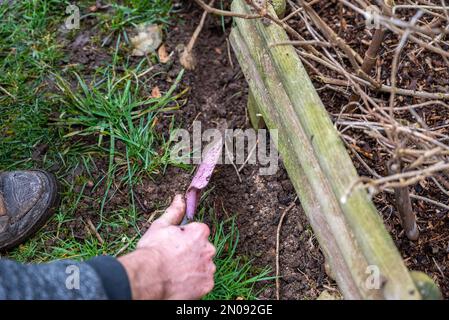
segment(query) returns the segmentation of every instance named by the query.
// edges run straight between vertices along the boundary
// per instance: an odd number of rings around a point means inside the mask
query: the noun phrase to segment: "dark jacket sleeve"
[[[85,262],[78,262],[70,260],[64,260],[43,264],[22,264],[6,259],[0,259],[0,299],[28,300],[51,299],[64,300],[111,299],[131,299],[131,290],[126,272],[122,265],[114,258],[107,256],[101,256]]]

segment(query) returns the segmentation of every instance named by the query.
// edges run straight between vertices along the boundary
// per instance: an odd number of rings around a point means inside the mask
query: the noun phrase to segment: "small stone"
[[[161,46],[162,42],[162,30],[158,25],[154,24],[142,24],[137,27],[138,34],[134,37],[131,38],[131,42],[134,48],[132,55],[135,56],[143,56],[149,53],[155,53],[157,49]]]

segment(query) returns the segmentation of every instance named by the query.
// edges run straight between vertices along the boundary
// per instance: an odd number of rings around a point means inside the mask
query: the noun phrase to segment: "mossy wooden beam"
[[[294,108],[288,96],[280,85],[281,80],[268,56],[262,51],[263,43],[259,37],[245,37],[250,44],[246,44],[238,29],[234,29],[231,37],[231,41],[240,61],[246,61],[242,66],[244,74],[250,74],[249,80],[252,97],[258,106],[259,111],[267,122],[268,127],[279,130],[279,147],[290,176],[296,188],[303,190],[299,193],[302,204],[309,203],[315,206],[308,205],[309,209],[305,210],[311,220],[318,238],[323,239],[322,243],[332,248],[323,250],[331,265],[338,264],[336,278],[342,288],[346,288],[348,298],[358,298],[365,297],[380,298],[377,291],[369,290],[361,285],[365,282],[368,265],[362,256],[345,223],[341,209],[320,168],[312,147],[294,112]],[[257,34],[254,24],[244,19],[242,29],[253,35]],[[307,174],[311,176],[310,187],[303,183],[307,180]],[[308,190],[306,198],[304,194],[304,188]],[[334,234],[340,234],[340,238],[334,238]],[[251,53],[248,47],[252,48]],[[278,106],[283,106],[280,110]]]
[[[422,298],[401,257],[373,204],[364,190],[356,190],[344,199],[349,188],[359,177],[339,137],[293,46],[270,46],[272,44],[289,40],[285,32],[279,25],[259,20],[248,20],[235,18],[236,25],[231,36],[232,44],[260,111],[269,129],[279,129],[279,149],[290,177],[299,195],[307,215],[334,272],[337,282],[346,298],[356,298],[417,299]],[[369,275],[369,270],[379,270],[381,285],[377,289],[366,285]],[[248,13],[249,9],[243,0],[233,0],[232,10],[241,13]]]
[[[290,104],[286,95],[285,91],[278,91],[279,96],[270,95],[258,69],[252,58],[250,53],[238,30],[234,29],[231,34],[231,43],[240,61],[248,61],[242,68],[245,74],[253,75],[248,79],[254,101],[258,106],[265,118],[269,129],[277,129],[279,134],[278,149],[283,156],[283,160],[295,188],[298,192],[301,203],[321,244],[324,253],[330,264],[337,270],[336,279],[348,298],[359,299],[363,297],[342,254],[329,224],[324,214],[340,209],[335,208],[335,200],[329,199],[329,189],[322,180],[317,179],[315,189],[303,181],[308,181],[302,165],[298,165],[302,159],[307,162],[305,166],[314,165],[312,160],[314,156],[311,149],[303,143],[306,142],[305,135],[294,118],[288,119],[289,113],[279,113],[275,106],[277,102]],[[297,133],[293,140],[289,138],[288,131]],[[273,76],[271,84],[278,80]],[[322,210],[321,203],[325,206],[326,210]],[[315,191],[321,187],[320,194]],[[300,150],[301,155],[297,152],[288,152]]]

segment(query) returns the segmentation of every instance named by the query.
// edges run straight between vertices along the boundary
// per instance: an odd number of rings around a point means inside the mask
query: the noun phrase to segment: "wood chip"
[[[160,98],[162,96],[160,90],[158,86],[156,86],[152,89],[151,96],[153,98]]]

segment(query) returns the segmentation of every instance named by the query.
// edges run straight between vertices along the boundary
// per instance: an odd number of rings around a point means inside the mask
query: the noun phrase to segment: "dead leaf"
[[[158,51],[159,61],[164,64],[168,63],[170,59],[170,57],[168,53],[164,44],[163,44],[159,47]]]
[[[151,93],[151,97],[154,98],[160,98],[162,96],[160,90],[158,86],[157,86],[153,88]]]

